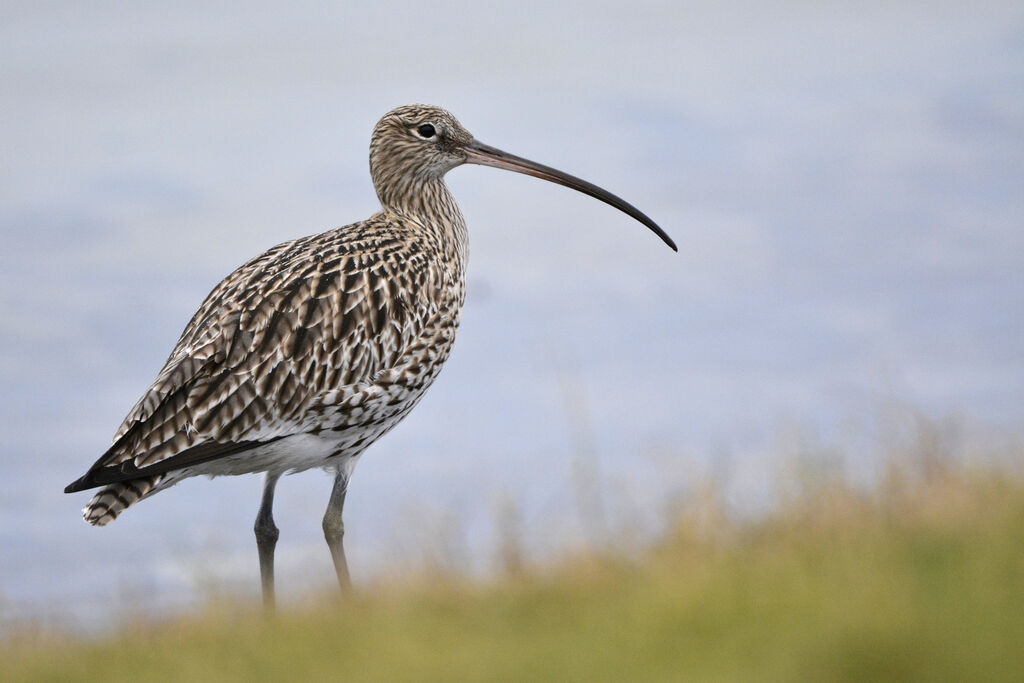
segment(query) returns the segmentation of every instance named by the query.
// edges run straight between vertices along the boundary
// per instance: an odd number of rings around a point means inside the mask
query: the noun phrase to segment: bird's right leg
[[[264,486],[261,503],[254,526],[259,557],[263,602],[265,611],[272,614],[275,609],[274,566],[274,551],[279,535],[279,531],[274,522],[272,514],[273,499],[275,487],[281,473],[266,472],[264,480]]]
[[[339,467],[335,479],[330,499],[323,520],[323,528],[326,540],[331,553],[342,595],[346,597],[351,593],[351,582],[343,545],[344,527],[342,516],[343,507],[347,490],[348,480],[344,470]]]

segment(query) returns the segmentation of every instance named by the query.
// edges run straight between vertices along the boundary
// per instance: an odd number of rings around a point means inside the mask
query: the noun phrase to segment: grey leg
[[[280,474],[267,472],[265,475],[262,499],[254,527],[259,557],[263,602],[266,613],[273,613],[275,609],[274,566],[274,551],[279,535],[279,531],[274,522],[272,512],[274,490]]]
[[[342,511],[347,490],[348,479],[340,469],[336,475],[330,499],[323,520],[323,528],[326,540],[330,550],[343,596],[348,596],[351,592],[351,583],[343,545],[344,526],[342,518]]]

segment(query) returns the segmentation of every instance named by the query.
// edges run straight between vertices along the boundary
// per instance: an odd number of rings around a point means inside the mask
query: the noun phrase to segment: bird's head
[[[473,137],[450,113],[440,108],[426,105],[406,105],[390,111],[377,123],[371,139],[370,154],[371,173],[375,182],[392,183],[407,178],[411,180],[427,180],[440,178],[448,171],[466,162],[465,148],[473,142]]]

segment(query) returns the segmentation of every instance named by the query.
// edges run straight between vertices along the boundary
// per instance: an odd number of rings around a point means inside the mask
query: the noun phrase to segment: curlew
[[[242,265],[214,288],[187,325],[159,375],[121,424],[106,452],[65,493],[101,487],[83,510],[85,521],[98,527],[109,523],[129,506],[190,476],[264,473],[263,491],[255,525],[264,606],[274,609],[273,555],[279,533],[272,516],[274,489],[281,475],[319,467],[335,474],[322,526],[343,594],[351,589],[343,542],[342,510],[350,477],[360,454],[411,411],[438,374],[451,349],[465,296],[467,233],[463,218],[442,177],[464,163],[507,169],[564,185],[614,206],[647,226],[675,251],[675,243],[652,220],[624,200],[584,180],[480,143],[449,113],[437,107],[414,105],[395,108],[376,123],[370,143],[370,172],[383,210],[364,221],[280,244]]]

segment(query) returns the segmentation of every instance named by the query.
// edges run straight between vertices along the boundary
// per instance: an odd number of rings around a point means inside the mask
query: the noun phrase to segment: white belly
[[[359,457],[369,445],[396,424],[397,419],[391,425],[343,432],[324,431],[318,434],[307,433],[288,436],[250,450],[191,467],[171,472],[153,491],[165,489],[186,478],[201,475],[213,477],[263,472],[290,474],[316,468],[334,471],[342,470],[349,477]]]
[[[297,472],[319,467],[336,468],[340,461],[357,456],[360,452],[352,452],[352,435],[335,432],[322,432],[318,434],[299,434],[286,437],[235,455],[222,458],[190,468],[190,474],[203,474],[213,476],[242,474],[267,471],[276,473]]]

